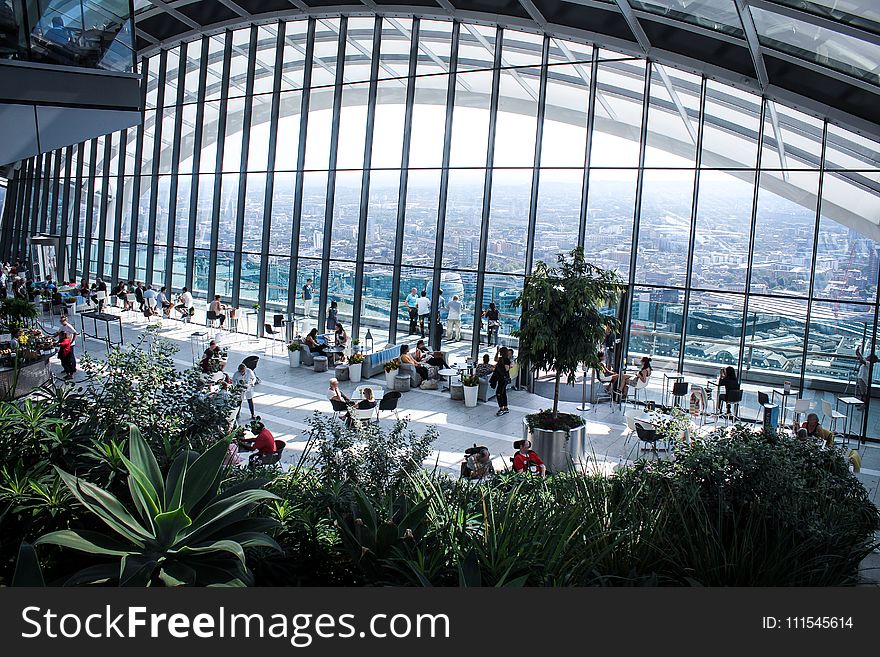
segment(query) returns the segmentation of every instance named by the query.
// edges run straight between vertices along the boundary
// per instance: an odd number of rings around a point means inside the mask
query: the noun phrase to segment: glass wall
[[[481,313],[493,302],[501,312],[500,342],[514,345],[519,316],[512,304],[533,264],[582,244],[593,261],[618,271],[629,284],[623,338],[629,358],[650,354],[659,368],[710,377],[721,366],[733,365],[750,386],[774,388],[789,380],[807,395],[833,395],[856,390],[860,354],[874,351],[880,254],[880,146],[866,137],[719,82],[584,44],[482,25],[413,18],[346,16],[240,26],[154,54],[138,62],[146,80],[144,125],[26,162],[9,185],[4,253],[19,254],[32,225],[45,225],[68,238],[63,267],[69,277],[140,278],[178,290],[185,284],[203,301],[215,293],[244,310],[260,307],[248,330],[258,333],[268,313],[304,314],[302,287],[311,278],[314,296],[305,325],[320,324],[331,302],[361,340],[369,329],[376,344],[406,340],[410,332],[407,297],[413,288],[433,299],[440,323],[448,321],[444,304],[457,295],[463,304],[461,350],[476,353],[486,337]]]

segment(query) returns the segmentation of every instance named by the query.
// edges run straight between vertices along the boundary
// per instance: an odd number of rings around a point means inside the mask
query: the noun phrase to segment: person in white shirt
[[[145,301],[145,314],[148,313],[152,315],[158,314],[158,303],[157,298],[158,294],[152,287],[152,285],[147,285],[147,287],[143,294]],[[149,299],[153,299],[154,303],[151,305]]]
[[[450,341],[457,341],[461,340],[461,319],[462,305],[457,295],[454,295],[452,299],[447,305],[448,313],[448,325]]]
[[[233,384],[237,386],[242,383],[245,387],[243,393],[243,397],[247,400],[252,420],[255,418],[255,412],[253,400],[253,388],[257,381],[255,373],[242,362],[233,376]]]
[[[351,400],[339,389],[338,383],[338,379],[332,377],[329,381],[329,387],[327,391],[327,396],[329,400],[335,400],[347,403]]]
[[[430,310],[430,300],[427,296],[426,291],[423,291],[421,295],[416,302],[416,306],[419,322],[420,335],[423,339],[425,336],[425,323],[429,316]]]
[[[62,331],[70,336],[71,343],[73,343],[79,333],[75,329],[69,322],[67,316],[62,316],[60,320],[60,330]]]
[[[188,320],[194,305],[193,295],[189,292],[187,287],[184,287],[181,294],[179,295],[177,309],[181,314],[181,319]]]

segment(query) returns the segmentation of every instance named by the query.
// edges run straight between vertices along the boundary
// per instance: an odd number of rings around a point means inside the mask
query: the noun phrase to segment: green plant
[[[349,359],[349,364],[360,364],[364,362],[365,358],[363,354],[356,352],[351,355]]]
[[[358,338],[356,338],[352,340],[352,344],[353,346],[357,346],[360,345],[360,339]]]
[[[384,364],[383,368],[386,373],[399,369],[401,363],[399,359],[396,358],[388,361]]]
[[[128,474],[128,486],[134,509],[130,510],[122,500],[98,487],[59,469],[58,473],[68,489],[79,502],[106,525],[110,533],[73,529],[52,532],[39,538],[34,546],[53,545],[111,559],[76,572],[67,580],[67,584],[117,584],[121,586],[246,585],[252,581],[244,549],[257,546],[280,550],[276,542],[263,532],[277,524],[269,519],[250,516],[261,501],[277,499],[275,495],[259,488],[261,481],[253,480],[220,492],[227,441],[219,441],[202,455],[188,452],[179,455],[164,478],[153,454],[135,426],[131,426],[129,439],[129,457],[124,461]]]
[[[583,418],[576,414],[562,413],[555,413],[550,409],[543,409],[537,412],[529,414],[525,416],[526,422],[530,430],[541,429],[552,431],[569,431],[584,425]]]
[[[674,407],[668,413],[656,412],[651,412],[651,423],[654,427],[658,438],[669,441],[677,440],[691,428],[691,421],[690,416],[680,408]]]
[[[26,300],[16,297],[8,297],[0,301],[0,324],[10,329],[15,328],[24,328],[30,325],[37,317],[37,307]]]
[[[468,387],[474,387],[479,385],[479,378],[475,375],[462,375],[461,379],[463,386]]]
[[[606,326],[616,326],[616,319],[603,313],[604,309],[617,303],[626,285],[617,273],[586,262],[583,248],[579,247],[566,254],[557,255],[557,267],[551,267],[542,261],[537,263],[531,276],[526,279],[522,293],[514,300],[514,306],[523,308],[521,327],[512,333],[519,338],[520,357],[536,370],[554,371],[555,375],[553,408],[552,412],[555,417],[558,412],[559,385],[563,376],[573,385],[579,365],[583,364],[589,368],[599,367],[598,347],[603,341]]]
[[[293,342],[288,343],[287,348],[289,352],[298,352],[303,350],[303,346],[301,342],[295,341],[291,341]]]

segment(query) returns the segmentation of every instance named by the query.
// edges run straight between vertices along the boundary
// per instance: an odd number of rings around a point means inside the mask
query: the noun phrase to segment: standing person
[[[58,345],[59,349],[58,355],[65,373],[65,379],[71,379],[77,371],[71,336],[63,330],[59,330],[57,334],[59,341]]]
[[[496,390],[496,398],[499,408],[495,416],[501,416],[509,413],[507,397],[507,386],[510,381],[510,376],[509,371],[512,364],[508,356],[508,350],[502,346],[496,359],[496,363],[492,375],[489,380],[489,385]]]
[[[457,341],[461,340],[461,319],[462,305],[457,295],[454,295],[452,299],[447,305],[448,311],[448,333],[450,341]]]
[[[427,292],[423,290],[421,296],[417,299],[416,306],[419,323],[419,329],[421,338],[425,338],[425,321],[429,318],[430,308],[430,300],[427,296]]]
[[[302,286],[301,297],[303,304],[303,315],[306,322],[310,317],[313,296],[313,292],[312,279],[307,277],[305,284]]]
[[[614,353],[616,341],[616,337],[610,325],[606,323],[605,330],[605,335],[603,341],[603,345],[606,356],[606,364],[611,363],[610,367],[614,368]]]
[[[417,331],[417,321],[418,315],[417,304],[418,298],[417,289],[413,286],[410,293],[406,298],[406,304],[409,315],[409,335],[414,335]]]
[[[96,277],[95,286],[96,297],[99,297],[98,293],[103,293],[98,300],[98,312],[102,314],[104,305],[108,295],[107,283],[100,277]],[[49,284],[54,288],[54,283],[52,283],[50,278]]]
[[[74,327],[70,324],[67,316],[63,315],[60,320],[60,330],[66,334],[70,337],[71,344],[73,344],[78,334]]]
[[[500,314],[494,302],[490,302],[488,309],[484,311],[482,315],[487,321],[487,345],[492,346],[492,339],[494,334],[496,347],[498,343],[498,336],[500,325]]]
[[[325,328],[326,333],[334,333],[337,325],[338,309],[337,301],[332,301],[327,313]]]
[[[256,374],[242,362],[233,376],[233,384],[238,385],[240,384],[244,386],[243,396],[247,401],[252,421],[255,416],[255,412],[253,400],[253,389],[256,383]]]

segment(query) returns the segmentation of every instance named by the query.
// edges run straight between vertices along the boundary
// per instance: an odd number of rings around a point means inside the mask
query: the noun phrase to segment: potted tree
[[[300,366],[301,350],[302,352],[303,347],[301,343],[297,341],[292,341],[287,346],[290,368],[296,368]]]
[[[364,361],[364,356],[360,352],[356,352],[348,359],[349,369],[349,377],[352,382],[360,382],[362,374],[362,365]]]
[[[545,371],[555,374],[553,408],[528,415],[523,419],[523,437],[528,438],[552,471],[567,469],[572,463],[582,461],[586,452],[586,424],[579,415],[558,413],[559,389],[563,377],[573,386],[579,365],[584,364],[586,371],[599,365],[598,350],[604,338],[606,325],[615,326],[616,320],[602,311],[608,307],[616,304],[625,288],[625,283],[616,273],[587,262],[581,246],[568,253],[557,255],[557,267],[552,267],[543,262],[536,263],[532,275],[526,279],[522,293],[514,301],[514,306],[523,308],[521,327],[512,333],[519,339],[520,357],[534,372]]]
[[[400,366],[400,360],[396,358],[385,363],[384,368],[386,379],[386,387],[390,390],[394,390],[394,381]]]
[[[464,399],[464,403],[466,407],[476,407],[478,399],[479,379],[476,375],[463,375],[462,380]]]

